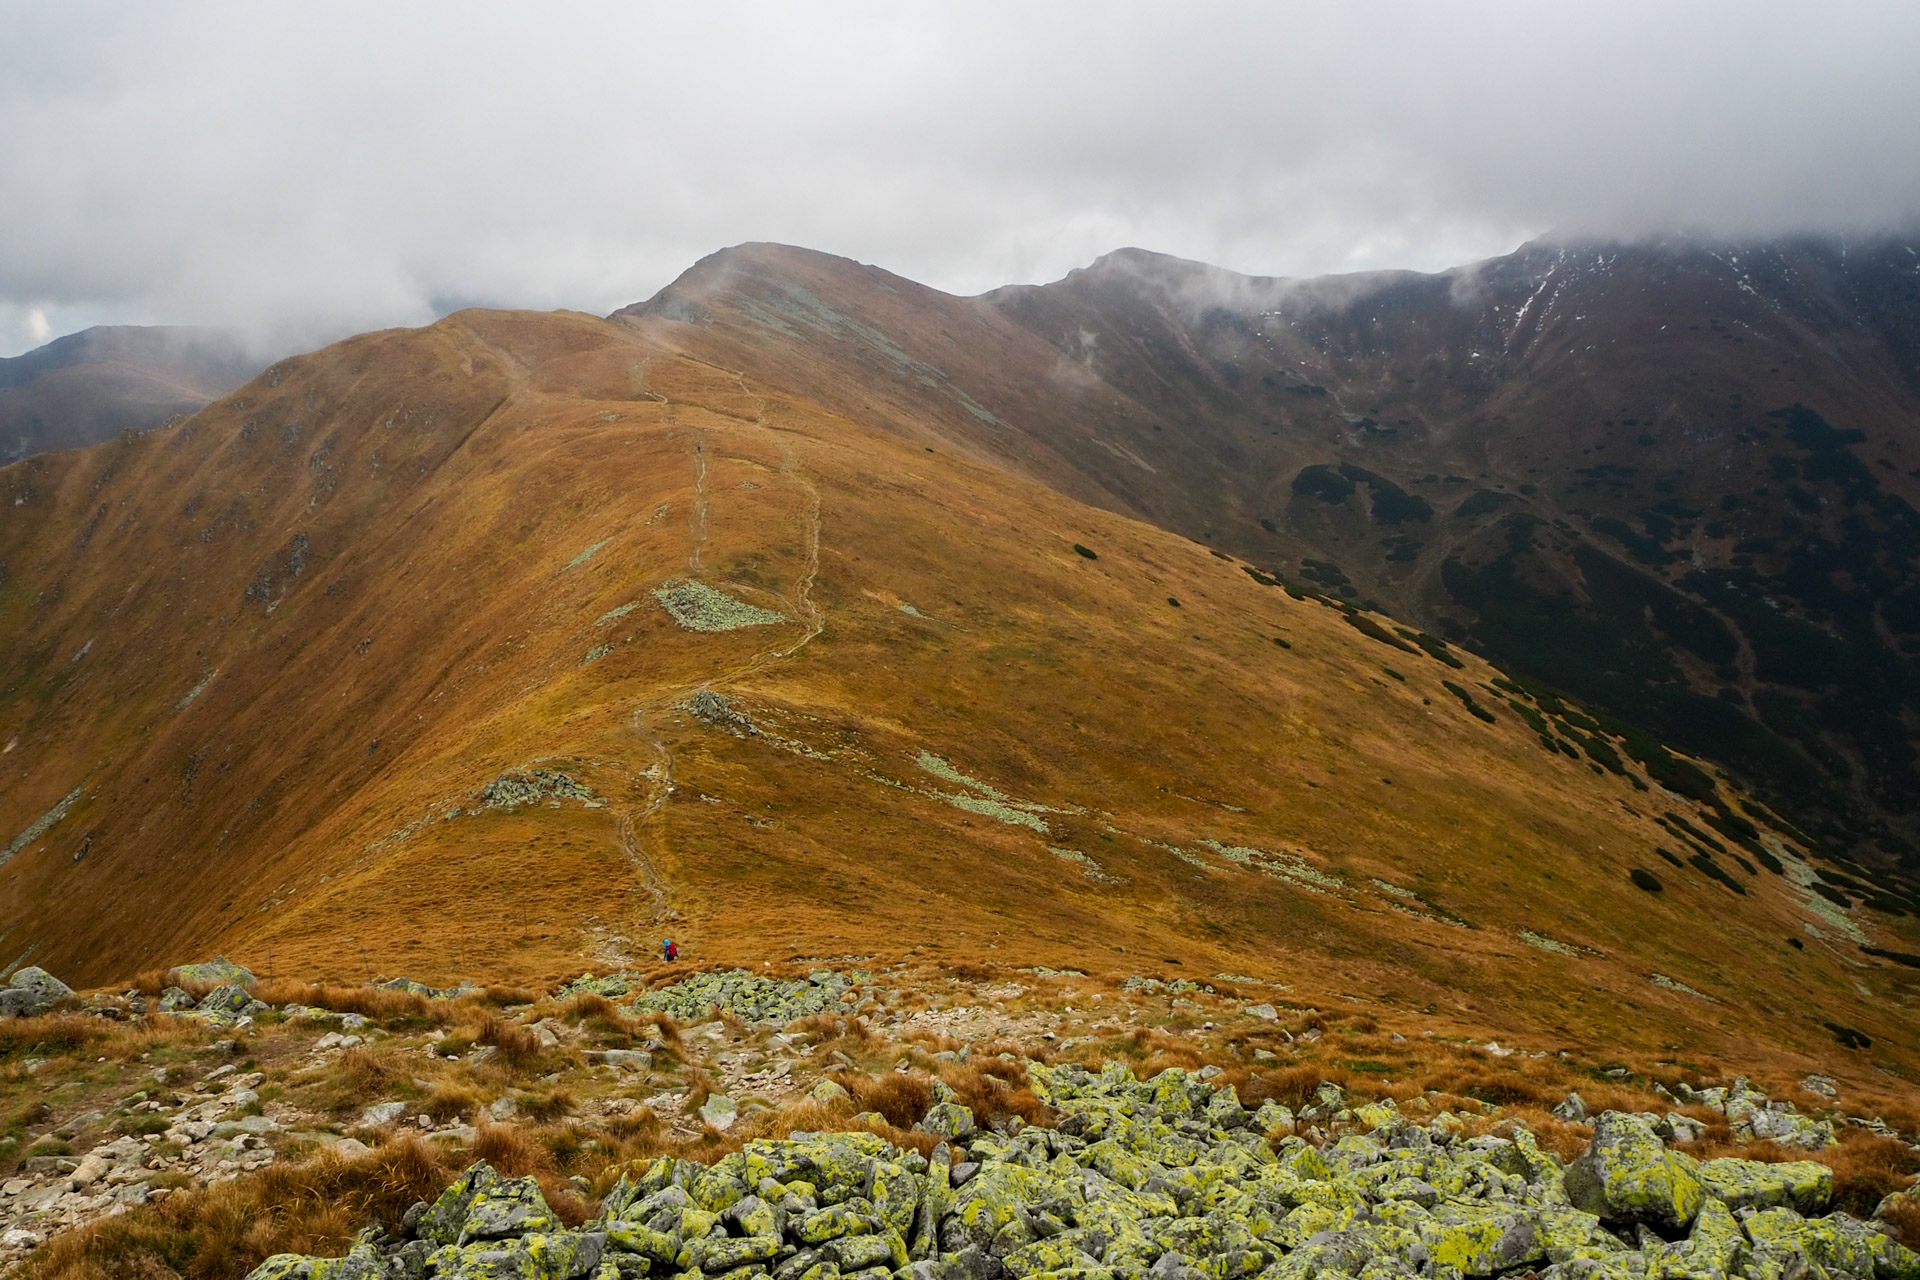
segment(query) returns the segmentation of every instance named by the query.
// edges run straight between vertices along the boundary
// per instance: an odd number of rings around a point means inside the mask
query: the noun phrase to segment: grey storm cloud
[[[1139,245],[1258,274],[1303,274],[1392,266],[1434,269],[1508,250],[1533,235],[1869,233],[1913,227],[1920,199],[1920,5],[1712,0],[1288,4],[724,4],[40,4],[0,1],[0,353],[97,321],[233,324],[286,344],[379,325],[419,323],[471,303],[606,311],[650,294],[705,252],[743,240],[781,240],[857,257],[959,293],[1052,277],[1120,245]]]

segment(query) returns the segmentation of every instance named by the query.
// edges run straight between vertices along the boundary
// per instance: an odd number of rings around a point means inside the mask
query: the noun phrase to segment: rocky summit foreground
[[[1846,1214],[1826,1214],[1832,1174],[1823,1164],[1694,1159],[1668,1150],[1646,1117],[1609,1111],[1596,1119],[1590,1150],[1565,1169],[1522,1124],[1470,1139],[1458,1115],[1406,1116],[1390,1101],[1349,1107],[1340,1089],[1328,1085],[1308,1115],[1340,1135],[1316,1144],[1291,1133],[1297,1117],[1273,1102],[1250,1113],[1231,1088],[1175,1067],[1141,1081],[1117,1062],[1096,1074],[1080,1067],[1029,1067],[1033,1090],[1058,1113],[1058,1126],[977,1131],[972,1114],[944,1091],[918,1127],[942,1139],[929,1157],[859,1130],[752,1141],[708,1166],[665,1157],[608,1190],[594,1219],[565,1230],[532,1179],[505,1180],[484,1162],[473,1165],[432,1204],[416,1203],[398,1233],[366,1232],[344,1259],[274,1256],[252,1273],[252,1280],[466,1277],[472,1280],[623,1280],[650,1275],[788,1280],[1042,1280],[1212,1280],[1414,1276],[1492,1276],[1532,1269],[1547,1278],[1855,1276],[1897,1280],[1920,1276],[1920,1256]]]
[[[34,1280],[108,1276],[196,1280],[614,1280],[634,1277],[907,1280],[1277,1280],[1291,1276],[1920,1277],[1919,1121],[1904,1095],[1819,1076],[1729,1079],[1677,1061],[1586,1058],[1561,1048],[1442,1039],[1275,997],[1255,1004],[1227,978],[1178,986],[1044,969],[959,974],[935,967],[824,967],[805,974],[583,975],[544,996],[500,986],[433,989],[401,978],[373,988],[266,983],[227,961],[177,968],[152,990],[60,996],[33,1016],[0,1020],[0,1102],[14,1127],[0,1142],[14,1175],[0,1186],[0,1257]]]

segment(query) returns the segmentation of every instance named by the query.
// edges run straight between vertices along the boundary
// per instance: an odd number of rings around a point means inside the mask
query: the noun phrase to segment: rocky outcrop
[[[217,956],[209,962],[181,965],[169,972],[168,981],[181,986],[202,986],[209,987],[230,985],[250,988],[256,981],[255,975],[249,970],[223,956]]]
[[[1644,1223],[1669,1231],[1686,1230],[1698,1213],[1705,1197],[1692,1157],[1669,1150],[1650,1125],[1638,1116],[1609,1111],[1596,1118],[1590,1150],[1570,1167],[1564,1180],[1567,1197],[1575,1206],[1604,1220],[1623,1224]]]
[[[866,975],[856,970],[852,977],[826,970],[815,971],[806,979],[785,980],[762,977],[743,969],[704,972],[655,990],[644,992],[632,1002],[635,1010],[660,1012],[680,1021],[704,1020],[716,1008],[755,1024],[781,1026],[816,1014],[852,1012],[856,1002],[848,995]],[[596,978],[586,975],[561,989],[562,995],[577,991],[591,991],[610,996],[625,996],[640,979],[633,975],[619,974]]]
[[[1805,1167],[1691,1160],[1667,1149],[1645,1118],[1609,1112],[1597,1117],[1592,1148],[1567,1171],[1522,1126],[1468,1140],[1457,1116],[1413,1117],[1386,1101],[1349,1109],[1335,1096],[1314,1105],[1350,1128],[1319,1148],[1290,1132],[1295,1117],[1272,1103],[1250,1112],[1232,1090],[1177,1069],[1140,1082],[1120,1063],[1100,1071],[1034,1064],[1030,1084],[1061,1118],[1057,1127],[980,1131],[957,1103],[931,1127],[946,1138],[928,1159],[867,1132],[795,1134],[788,1140],[755,1140],[710,1166],[664,1157],[604,1196],[598,1218],[563,1229],[530,1180],[505,1180],[483,1163],[472,1167],[432,1205],[416,1205],[400,1238],[364,1234],[345,1260],[275,1256],[254,1272],[254,1280],[340,1280],[360,1276],[618,1280],[646,1275],[763,1280],[1293,1280],[1297,1277],[1491,1276],[1528,1270],[1553,1280],[1662,1276],[1782,1277],[1811,1261],[1835,1277],[1920,1278],[1920,1257],[1847,1216],[1809,1217],[1825,1206],[1827,1187]]]
[[[1836,1140],[1832,1122],[1802,1115],[1789,1100],[1770,1098],[1754,1088],[1746,1077],[1741,1076],[1729,1087],[1692,1089],[1682,1083],[1676,1090],[1677,1099],[1688,1104],[1710,1107],[1723,1112],[1736,1139],[1740,1141],[1765,1140],[1779,1145],[1817,1151],[1834,1144]]]
[[[567,774],[552,769],[510,770],[482,787],[478,793],[484,807],[513,809],[538,803],[549,798],[591,800],[595,798],[594,791]]]
[[[0,1017],[33,1017],[49,1012],[61,1001],[74,995],[73,990],[60,980],[41,968],[31,966],[15,971],[7,987],[0,989]]]

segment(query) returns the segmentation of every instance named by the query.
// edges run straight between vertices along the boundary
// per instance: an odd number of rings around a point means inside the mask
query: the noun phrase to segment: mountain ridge
[[[422,330],[373,333],[285,362],[174,427],[0,468],[0,623],[9,639],[0,703],[1,934],[9,955],[91,982],[205,950],[325,979],[404,970],[438,982],[476,973],[547,980],[631,962],[663,931],[712,963],[934,947],[953,962],[1255,974],[1315,1003],[1354,997],[1449,1034],[1556,1037],[1817,1065],[1845,1027],[1866,1061],[1909,1070],[1911,980],[1897,957],[1917,950],[1899,891],[1829,867],[1733,785],[1673,795],[1576,707],[1531,695],[1478,658],[1136,519],[1074,502],[999,462],[950,448],[938,422],[901,434],[821,406],[797,389],[679,350],[638,327],[570,314],[463,312]],[[906,366],[939,411],[980,422],[952,390]],[[1744,839],[1783,867],[1755,865]]]
[[[1120,250],[1049,285],[1010,286],[964,300],[913,287],[911,303],[869,267],[764,245],[721,256],[617,319],[668,326],[667,308],[704,317],[683,340],[737,366],[803,381],[821,401],[922,433],[934,422],[949,444],[1008,464],[1080,499],[1120,510],[1417,620],[1741,771],[1824,839],[1869,858],[1919,858],[1911,796],[1920,792],[1910,741],[1920,714],[1912,599],[1920,599],[1912,542],[1920,463],[1910,425],[1920,408],[1920,374],[1907,358],[1920,340],[1920,259],[1911,245],[1894,239],[1862,243],[1559,245],[1533,242],[1511,255],[1433,275],[1399,272],[1303,281],[1252,278],[1140,250]],[[1815,666],[1864,673],[1858,682],[1809,674],[1806,654],[1837,645],[1851,656]],[[882,378],[946,391],[870,404]],[[1608,674],[1606,653],[1648,653],[1652,664]],[[1635,615],[1654,613],[1707,621],[1671,633]],[[1850,560],[1870,579],[1829,589],[1813,579],[1846,572]],[[1535,639],[1558,631],[1579,641],[1540,651]],[[1769,623],[1766,600],[1785,601],[1786,621]],[[1871,445],[1877,473],[1851,455]]]
[[[16,357],[0,359],[0,462],[11,462],[35,453],[95,444],[127,430],[149,430],[175,416],[189,414],[238,386],[265,365],[233,335],[218,329],[181,326],[99,326],[61,337]]]

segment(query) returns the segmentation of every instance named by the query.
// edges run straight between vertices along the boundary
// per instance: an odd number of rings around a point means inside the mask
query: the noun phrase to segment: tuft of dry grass
[[[495,1008],[505,1008],[511,1006],[533,1004],[537,998],[536,994],[523,988],[500,984],[490,984],[478,993],[467,998]]]
[[[855,1016],[822,1013],[798,1020],[787,1027],[788,1032],[805,1034],[814,1038],[813,1054],[816,1058],[837,1049],[852,1054],[876,1050],[884,1044],[884,1040],[870,1029],[864,1019]]]
[[[394,1061],[387,1051],[363,1045],[351,1047],[340,1052],[330,1065],[325,1075],[314,1087],[313,1103],[336,1115],[346,1115],[385,1095],[402,1082],[411,1083],[411,1075],[404,1065]]]
[[[934,1100],[931,1077],[920,1071],[888,1071],[874,1077],[857,1073],[843,1073],[835,1078],[852,1095],[857,1110],[876,1112],[885,1117],[888,1123],[898,1129],[909,1130],[926,1115]]]
[[[1328,1082],[1339,1083],[1344,1087],[1351,1077],[1320,1063],[1304,1063],[1258,1074],[1250,1079],[1247,1087],[1239,1090],[1243,1105],[1256,1108],[1266,1101],[1272,1101],[1296,1111],[1312,1103],[1321,1084]]]
[[[159,1047],[194,1042],[206,1036],[205,1025],[179,1019],[159,1018],[136,1024],[77,1014],[57,1012],[35,1017],[0,1020],[0,1062],[29,1056],[51,1058],[87,1056],[130,1062]]]
[[[1890,1208],[1883,1220],[1889,1227],[1897,1240],[1908,1248],[1920,1251],[1920,1201],[1904,1198]]]
[[[608,1017],[624,1019],[624,1015],[615,1003],[604,995],[596,992],[583,991],[572,996],[562,1008],[562,1016],[575,1020],[583,1020],[590,1017]]]
[[[515,1177],[554,1172],[551,1153],[541,1144],[531,1139],[526,1132],[517,1126],[484,1122],[477,1126],[469,1157],[470,1161],[485,1160],[504,1176]]]
[[[440,1123],[474,1116],[487,1106],[489,1100],[485,1092],[469,1085],[443,1082],[435,1084],[418,1109]]]
[[[1904,1141],[1855,1130],[1844,1134],[1839,1145],[1814,1154],[1811,1158],[1827,1164],[1834,1170],[1834,1207],[1862,1218],[1870,1218],[1883,1198],[1910,1185],[1920,1170],[1920,1155]]]
[[[445,1025],[453,1019],[453,1012],[448,1002],[429,999],[416,993],[371,986],[347,986],[311,984],[288,980],[256,983],[253,989],[256,997],[277,1006],[293,1003],[317,1007],[340,1013],[357,1013],[386,1025],[427,1026]]]
[[[327,1152],[303,1164],[276,1164],[256,1175],[195,1191],[179,1191],[169,1198],[55,1237],[24,1264],[22,1274],[35,1280],[97,1280],[98,1276],[137,1280],[175,1275],[183,1280],[217,1280],[246,1274],[273,1252],[341,1254],[356,1230],[370,1218],[394,1229],[407,1208],[417,1200],[434,1198],[454,1176],[454,1168],[417,1137],[402,1135],[351,1161]]]
[[[670,1048],[677,1049],[681,1042],[680,1030],[674,1020],[664,1013],[656,1011],[646,1011],[633,1014],[631,1020],[637,1025],[650,1026],[656,1030],[664,1044]]]
[[[966,1063],[940,1063],[939,1077],[972,1112],[977,1123],[984,1127],[1009,1116],[1018,1116],[1028,1124],[1050,1124],[1053,1119],[1051,1111],[1030,1089],[1024,1062],[1008,1062],[993,1058],[975,1058]]]
[[[524,1094],[516,1099],[517,1108],[531,1119],[538,1121],[554,1120],[572,1113],[578,1108],[577,1098],[569,1089],[562,1087],[545,1092]]]
[[[472,1042],[494,1047],[498,1052],[498,1060],[512,1071],[522,1071],[541,1064],[544,1048],[536,1032],[489,1014],[484,1014],[472,1031]]]
[[[604,1123],[608,1132],[624,1143],[636,1143],[645,1147],[656,1147],[662,1140],[666,1131],[663,1123],[652,1107],[640,1106],[629,1112],[609,1117]]]

